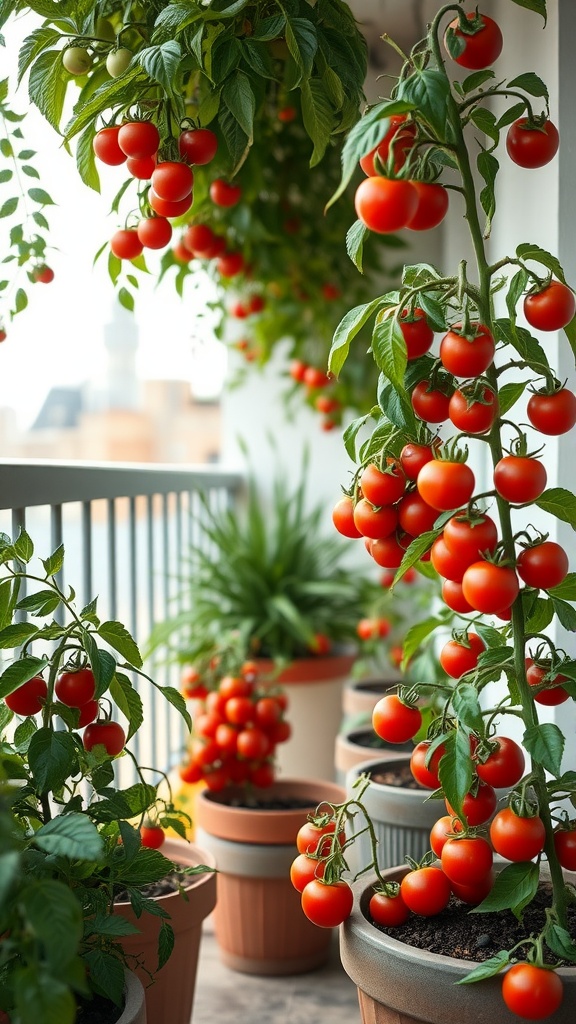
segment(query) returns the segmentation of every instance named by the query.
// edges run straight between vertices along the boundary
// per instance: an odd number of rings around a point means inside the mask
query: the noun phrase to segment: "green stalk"
[[[447,105],[448,120],[455,140],[454,153],[462,177],[465,214],[475,254],[479,289],[478,308],[480,319],[493,331],[493,311],[491,293],[492,269],[487,260],[484,239],[477,206],[476,190],[458,107],[450,90]],[[545,771],[541,765],[532,764],[533,786],[538,801],[539,813],[546,830],[545,852],[548,858],[553,890],[553,901],[560,925],[567,928],[567,895],[562,870],[555,853],[552,821],[548,800]],[[512,607],[512,620],[515,673],[521,700],[521,717],[527,730],[539,725],[533,696],[526,678],[525,661],[526,629],[521,594]],[[514,537],[509,503],[496,494],[497,504],[505,553],[513,564],[516,560]],[[438,26],[445,9],[437,14],[432,24],[429,37],[439,70],[446,74],[438,39]],[[496,420],[488,437],[494,467],[503,456],[498,420]],[[486,374],[490,384],[498,396],[498,375],[493,365]]]

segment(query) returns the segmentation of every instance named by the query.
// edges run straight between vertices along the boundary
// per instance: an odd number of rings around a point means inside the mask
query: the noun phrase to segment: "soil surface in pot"
[[[196,881],[197,875],[190,875],[185,872],[175,871],[168,874],[161,879],[143,886],[139,886],[139,891],[146,898],[153,898],[160,897],[190,886]],[[115,895],[115,903],[124,903],[129,902],[129,895],[127,891],[123,890]]]
[[[311,805],[310,799],[305,799],[286,797],[271,797],[267,798],[263,796],[243,795],[233,795],[227,802],[227,805],[231,807],[260,811],[272,810],[276,811],[309,809]]]
[[[467,960],[483,962],[503,950],[511,949],[517,942],[533,933],[538,934],[545,923],[545,908],[551,905],[551,885],[542,882],[534,900],[524,911],[522,924],[509,910],[482,914],[470,913],[471,907],[452,896],[446,909],[436,916],[429,918],[413,915],[401,926],[390,928],[374,925],[379,930],[408,945],[436,954]],[[572,963],[558,959],[545,947],[546,961],[557,966],[574,967]],[[576,929],[576,905],[568,907],[569,932],[574,935]]]
[[[377,750],[377,751],[386,750],[388,751],[393,750],[400,754],[405,753],[410,755],[414,749],[414,744],[410,742],[405,744],[390,744],[377,735],[372,728],[364,730],[357,730],[350,733],[348,737],[348,741],[359,746]]]
[[[409,764],[398,767],[390,768],[381,767],[378,771],[369,772],[370,779],[375,783],[382,785],[389,785],[401,788],[417,790],[424,792],[424,788],[417,783],[412,774]]]
[[[76,1018],[76,1024],[115,1024],[121,1016],[123,1009],[101,996],[95,995],[91,1000],[79,1000]]]

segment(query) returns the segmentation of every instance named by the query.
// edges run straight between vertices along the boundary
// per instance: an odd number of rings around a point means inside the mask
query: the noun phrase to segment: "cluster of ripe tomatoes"
[[[94,136],[93,147],[99,161],[112,166],[126,164],[127,169],[135,179],[149,183],[146,195],[147,213],[136,226],[119,229],[110,241],[111,251],[120,259],[132,260],[141,255],[144,249],[164,249],[170,244],[173,234],[172,219],[183,216],[193,205],[194,167],[209,164],[217,153],[218,139],[210,129],[190,128],[181,132],[178,139],[178,159],[158,159],[161,142],[158,127],[148,119],[104,127]],[[225,237],[216,234],[208,225],[198,224],[190,226],[173,248],[174,257],[181,262],[189,262],[192,258],[215,259],[218,271],[225,277],[232,277],[244,270],[244,259],[240,251],[228,251]],[[210,197],[216,206],[231,207],[241,199],[242,188],[219,177],[210,184]]]
[[[322,415],[321,426],[324,431],[331,431],[339,424],[342,410],[341,404],[338,398],[330,394],[330,389],[334,387],[335,381],[320,368],[306,363],[300,359],[292,359],[289,368],[289,375],[295,382],[305,388],[308,397],[312,399],[315,410]]]
[[[286,695],[278,687],[272,689],[259,681],[258,666],[253,662],[245,662],[238,675],[223,675],[215,688],[208,692],[198,673],[193,668],[187,672],[184,687],[185,695],[195,700],[193,715],[193,735],[189,748],[187,761],[180,767],[180,777],[187,783],[203,781],[210,790],[217,791],[230,784],[249,784],[261,788],[271,786],[275,779],[274,756],[276,745],[290,739],[291,727],[285,716],[287,705]]]

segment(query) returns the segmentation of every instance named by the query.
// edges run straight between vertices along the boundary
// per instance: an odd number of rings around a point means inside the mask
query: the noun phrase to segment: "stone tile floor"
[[[211,919],[205,921],[201,943],[192,1024],[361,1024],[356,987],[347,976],[340,963],[337,930],[334,931],[330,957],[325,967],[309,973],[287,977],[258,977],[231,970],[221,963]]]

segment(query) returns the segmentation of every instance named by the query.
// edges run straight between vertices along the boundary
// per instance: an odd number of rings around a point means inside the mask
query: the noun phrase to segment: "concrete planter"
[[[147,1024],[147,1020],[145,994],[143,986],[137,975],[130,971],[126,971],[125,996],[125,1003],[123,1011],[116,1024]]]
[[[254,809],[231,806],[230,801],[237,791],[231,790],[211,794],[207,789],[198,794],[195,816],[197,838],[214,856],[217,867],[217,901],[214,919],[216,936],[222,961],[230,968],[244,973],[262,975],[290,975],[308,972],[324,965],[330,950],[331,930],[317,928],[302,913],[299,893],[292,886],[289,876],[290,865],[297,855],[296,834],[308,816],[323,799],[338,804],[345,800],[345,791],[332,783],[295,780],[277,780],[274,786],[262,792],[263,797],[300,798],[308,802],[308,807],[280,810]]]
[[[521,1019],[508,1011],[501,994],[502,975],[471,985],[462,986],[455,984],[476,966],[473,962],[430,953],[405,944],[378,930],[369,922],[368,905],[376,875],[354,883],[355,905],[352,915],[340,929],[340,951],[343,968],[358,988],[362,1024],[462,1024],[468,1020],[478,1024],[518,1024]],[[564,1002],[551,1021],[555,1024],[573,1024],[576,993],[576,970],[568,968],[558,970],[565,986]],[[394,868],[385,873],[392,880],[401,880],[407,868]]]
[[[143,912],[140,918],[136,917],[129,903],[116,903],[115,912],[128,919],[138,929],[138,933],[121,939],[126,952],[140,957],[146,970],[155,975],[153,985],[145,969],[137,972],[145,988],[147,1019],[152,1024],[189,1024],[192,1012],[202,924],[214,908],[216,900],[216,874],[212,871],[195,876],[186,888],[186,900],[177,890],[153,899],[166,910],[175,933],[175,943],[171,956],[161,970],[156,972],[158,957],[158,936],[161,918]],[[161,851],[176,863],[188,866],[204,864],[214,868],[216,864],[211,853],[202,847],[175,839],[166,839]]]

